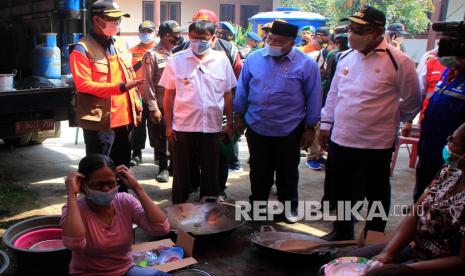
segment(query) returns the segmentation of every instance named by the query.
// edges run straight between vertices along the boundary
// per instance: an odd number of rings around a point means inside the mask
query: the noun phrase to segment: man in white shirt
[[[324,148],[328,148],[329,154],[327,168],[331,173],[332,199],[338,201],[350,201],[352,205],[367,198],[370,208],[374,202],[381,204],[387,215],[390,207],[390,165],[397,132],[400,122],[411,122],[420,109],[421,101],[419,83],[414,63],[402,52],[386,42],[384,38],[385,15],[377,9],[366,6],[344,20],[350,20],[349,31],[349,44],[352,49],[341,54],[325,105],[321,113],[321,121],[320,140]],[[354,239],[354,225],[353,220],[335,222],[333,232],[323,238],[329,240]],[[366,222],[365,231],[369,230],[383,232],[387,221],[377,217]]]
[[[219,164],[219,145],[221,132],[232,138],[232,90],[237,83],[232,67],[224,53],[210,49],[210,44],[215,31],[215,24],[208,21],[199,20],[192,23],[189,27],[189,34],[190,44],[189,48],[174,55],[166,67],[158,85],[165,87],[164,105],[165,109],[166,137],[173,146],[173,157],[174,167],[172,199],[173,204],[185,202],[189,195],[191,166],[195,163],[195,152],[199,159],[201,174],[200,196],[218,196],[219,192],[218,178]],[[223,111],[227,118],[227,126],[222,130],[222,121]]]

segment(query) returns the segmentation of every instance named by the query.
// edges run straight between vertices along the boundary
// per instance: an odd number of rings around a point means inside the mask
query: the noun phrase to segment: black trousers
[[[283,202],[290,201],[292,210],[296,210],[298,206],[298,183],[299,177],[298,166],[300,162],[300,143],[304,127],[301,123],[297,128],[292,131],[288,136],[278,137],[263,136],[255,132],[249,127],[247,130],[246,135],[250,156],[250,171],[249,175],[251,184],[251,192],[250,201],[267,201],[271,188],[275,182],[274,179],[276,172],[276,184],[278,195],[278,201]]]
[[[158,161],[164,166],[169,159],[170,153],[167,140],[165,134],[166,125],[163,119],[160,124],[153,123],[150,119],[150,112],[147,104],[143,102],[142,123],[134,129],[134,133],[132,141],[132,148],[133,152],[139,154],[141,150],[145,148],[147,133],[146,128],[148,129],[148,133],[150,145],[154,148],[154,160]],[[161,109],[162,116],[164,116],[163,110]]]
[[[111,129],[110,131],[105,131],[83,130],[85,145],[86,143],[86,155],[93,154],[103,154],[109,156],[113,161],[115,166],[124,165],[129,167],[131,156],[131,144],[133,129],[132,124]],[[126,187],[122,185],[119,191],[127,191]]]
[[[172,200],[173,204],[185,202],[189,196],[191,185],[191,176],[195,166],[200,167],[200,197],[209,196],[217,197],[219,194],[219,178],[218,174],[219,168],[219,149],[220,133],[179,132],[176,132],[177,141],[173,144],[173,179]]]
[[[147,132],[146,130],[148,121],[150,124],[149,113],[150,113],[147,104],[143,103],[143,108],[141,122],[136,128],[135,126],[133,133],[131,141],[131,148],[134,154],[140,154],[143,148],[144,150],[145,146],[145,145],[147,137]]]
[[[328,154],[331,157],[327,161],[331,169],[330,178],[334,200],[339,201],[350,201],[353,207],[356,202],[367,198],[368,202],[368,209],[369,211],[374,201],[379,201],[384,209],[387,216],[389,213],[391,197],[390,174],[390,165],[393,149],[360,149],[341,146],[331,141],[329,145]],[[376,217],[371,220],[367,220],[365,230],[370,230],[383,232],[387,222],[380,217]],[[334,224],[334,230],[349,233],[354,233],[354,220],[336,221]]]
[[[431,161],[433,160],[428,160],[420,156],[416,168],[416,182],[413,194],[413,199],[415,203],[421,196],[426,188],[430,185],[432,181],[437,175],[440,171],[444,164],[443,160],[439,160]]]

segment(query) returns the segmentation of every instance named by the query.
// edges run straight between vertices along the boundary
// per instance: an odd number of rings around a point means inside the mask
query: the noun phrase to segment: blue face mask
[[[265,44],[265,48],[270,56],[277,57],[283,55],[282,50],[283,47],[271,46],[267,43]]]
[[[110,204],[115,197],[118,191],[118,186],[107,192],[97,191],[98,190],[93,190],[85,186],[86,198],[93,202],[94,203],[100,206],[106,206]]]
[[[149,44],[154,41],[154,34],[152,33],[139,33],[139,38],[141,42],[145,44]]]
[[[451,151],[450,150],[448,145],[446,144],[443,149],[443,153],[442,153],[445,164],[452,168],[456,168],[460,160],[461,161],[465,156],[465,155],[460,156],[455,154]],[[458,158],[459,159],[455,160],[452,159],[454,156]]]
[[[195,54],[201,56],[205,54],[210,48],[211,44],[211,40],[205,40],[195,39],[191,39],[189,43],[190,43],[190,47],[194,53]]]

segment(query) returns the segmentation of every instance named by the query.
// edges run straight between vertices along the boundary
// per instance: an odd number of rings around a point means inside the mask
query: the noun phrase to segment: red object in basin
[[[14,242],[14,246],[18,248],[24,249],[39,250],[44,250],[57,249],[64,248],[61,235],[63,230],[60,228],[44,228],[46,229],[41,229],[28,232],[18,237]]]

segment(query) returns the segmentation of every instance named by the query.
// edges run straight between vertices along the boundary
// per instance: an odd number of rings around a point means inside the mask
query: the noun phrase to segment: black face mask
[[[219,33],[218,36],[218,38],[229,41],[229,35],[226,33]]]
[[[327,40],[320,40],[318,41],[321,46],[328,45],[329,41]]]
[[[184,40],[182,36],[175,36],[171,34],[171,37],[174,39],[171,39],[168,41],[174,45],[178,45],[182,44],[182,43]]]

